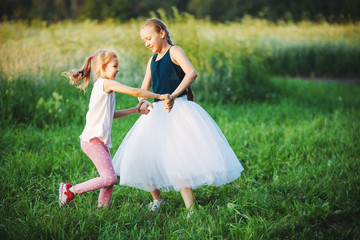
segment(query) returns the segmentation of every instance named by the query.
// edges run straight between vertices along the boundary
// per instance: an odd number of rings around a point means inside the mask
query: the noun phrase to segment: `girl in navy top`
[[[141,112],[146,114],[140,117],[128,133],[113,158],[113,164],[116,172],[120,177],[120,184],[145,190],[150,192],[154,200],[150,205],[151,211],[156,211],[164,201],[159,189],[166,191],[171,190],[180,191],[190,217],[195,203],[192,189],[205,185],[221,185],[231,182],[239,177],[243,169],[236,156],[220,129],[207,112],[196,103],[188,100],[188,89],[197,77],[197,73],[181,48],[173,44],[166,26],[163,22],[157,19],[150,19],[143,24],[140,30],[140,35],[145,44],[154,54],[148,62],[144,79],[141,88],[149,91],[151,87],[154,92],[160,94],[166,93],[171,94],[172,99],[163,103],[156,101],[153,105],[144,98],[138,98],[142,103]]]

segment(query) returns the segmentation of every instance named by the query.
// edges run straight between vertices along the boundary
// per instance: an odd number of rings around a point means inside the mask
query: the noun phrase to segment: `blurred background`
[[[208,18],[214,21],[231,21],[238,20],[247,15],[254,17],[258,17],[273,21],[281,19],[296,21],[307,19],[318,21],[343,22],[359,20],[360,14],[360,4],[358,0],[321,0],[317,1],[307,0],[228,0],[224,1],[210,0],[171,0],[167,1],[159,0],[2,0],[0,4],[2,18],[10,20],[27,19],[40,19],[50,21],[54,21],[68,19],[76,20],[89,18],[102,20],[110,18],[118,19],[124,21],[128,21],[129,19],[148,16],[150,11],[155,11],[160,8],[164,9],[167,13],[171,12],[171,7],[175,6],[180,12],[187,12],[193,15],[197,18]]]

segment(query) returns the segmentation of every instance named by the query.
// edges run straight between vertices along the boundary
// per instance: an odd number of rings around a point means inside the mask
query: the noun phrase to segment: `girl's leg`
[[[180,192],[184,201],[186,208],[190,210],[193,210],[195,206],[195,201],[192,188],[184,188],[180,190]]]
[[[150,211],[154,212],[158,210],[159,210],[159,208],[166,202],[163,199],[161,194],[159,190],[157,189],[149,192],[151,193],[151,194],[154,200],[155,201],[152,201],[149,205],[149,207]]]
[[[108,149],[103,143],[102,141],[97,138],[95,138],[89,141],[91,142],[81,141],[81,146],[84,152],[93,162],[99,173],[100,177],[94,178],[90,180],[80,184],[74,185],[74,190],[77,194],[81,194],[89,191],[96,190],[101,188],[98,201],[98,207],[108,207],[111,199],[112,194],[113,186],[117,181],[117,177],[112,164],[111,157],[110,153]]]
[[[98,200],[98,208],[104,207],[102,208],[108,208],[110,204],[111,199],[114,185],[110,185],[112,186],[106,187],[101,188]],[[115,182],[116,184],[116,181]]]
[[[163,199],[161,194],[159,190],[157,188],[156,190],[150,191],[150,193],[152,196],[154,200],[159,200]]]

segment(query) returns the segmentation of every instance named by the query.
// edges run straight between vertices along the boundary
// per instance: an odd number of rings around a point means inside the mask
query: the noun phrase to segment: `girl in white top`
[[[101,189],[98,201],[98,207],[109,207],[112,194],[113,186],[116,183],[117,179],[111,160],[110,150],[108,149],[112,147],[111,140],[111,128],[113,118],[119,118],[127,116],[134,113],[139,113],[139,109],[143,102],[140,103],[135,107],[128,109],[115,111],[115,91],[131,95],[137,97],[142,97],[157,98],[163,100],[171,99],[168,94],[155,94],[145,90],[126,86],[114,80],[119,71],[118,66],[118,59],[117,55],[113,50],[102,49],[95,52],[93,56],[87,58],[81,70],[72,70],[64,74],[69,78],[71,84],[76,84],[85,79],[83,83],[77,87],[84,90],[89,84],[91,72],[94,72],[95,81],[90,99],[89,109],[86,115],[86,125],[80,137],[82,150],[92,160],[98,171],[100,176],[74,186],[71,184],[60,183],[59,190],[59,202],[60,206],[67,204],[78,194],[94,190]]]

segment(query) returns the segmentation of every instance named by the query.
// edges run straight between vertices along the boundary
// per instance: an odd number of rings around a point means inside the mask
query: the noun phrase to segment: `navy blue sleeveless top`
[[[178,87],[185,75],[181,67],[172,62],[170,55],[170,48],[160,60],[156,61],[155,60],[158,54],[158,53],[154,54],[151,64],[151,82],[152,88],[154,93],[161,94],[166,94],[166,93],[170,94]],[[185,95],[187,92],[185,89],[178,97]],[[155,102],[161,100],[159,99],[155,99]]]

